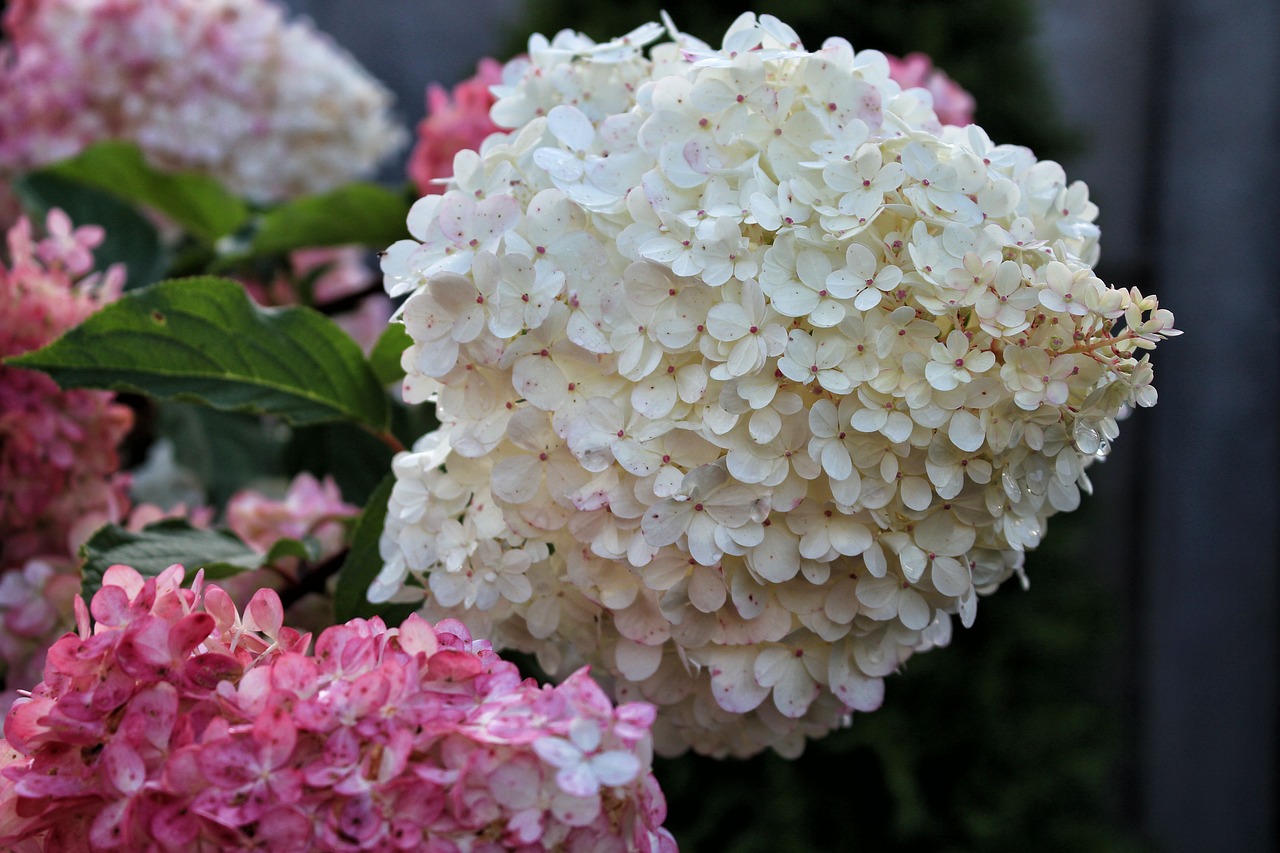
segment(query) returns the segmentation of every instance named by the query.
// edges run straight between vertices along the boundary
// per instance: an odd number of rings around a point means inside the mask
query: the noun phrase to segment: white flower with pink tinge
[[[913,654],[948,642],[952,615],[971,625],[978,597],[1017,573],[1051,515],[1078,505],[1088,463],[1114,435],[1122,406],[1155,402],[1147,349],[1177,332],[1154,298],[1105,286],[1092,273],[1098,235],[1086,189],[1025,149],[993,143],[978,126],[944,127],[924,91],[895,83],[884,55],[833,38],[811,53],[777,18],[743,14],[716,50],[666,24],[673,43],[651,45],[663,28],[647,27],[600,47],[573,33],[531,40],[529,55],[505,66],[492,114],[501,131],[455,161],[459,177],[413,209],[410,240],[392,246],[383,261],[389,291],[411,294],[403,316],[413,343],[404,358],[412,400],[435,399],[442,428],[399,459],[381,549],[387,564],[370,594],[380,600],[420,601],[428,615],[479,618],[497,643],[525,649],[560,670],[589,662],[621,697],[644,697],[660,705],[654,741],[660,751],[744,755],[769,747],[789,755],[883,698],[883,679]],[[547,748],[584,789],[611,773],[588,742],[568,739]]]

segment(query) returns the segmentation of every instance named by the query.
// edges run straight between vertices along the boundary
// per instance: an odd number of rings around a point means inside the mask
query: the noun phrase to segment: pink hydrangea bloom
[[[432,84],[427,91],[426,100],[427,115],[417,126],[417,140],[408,164],[409,176],[422,196],[444,192],[444,185],[435,181],[453,176],[453,157],[463,149],[478,149],[483,140],[498,129],[489,116],[489,111],[496,99],[489,87],[501,83],[502,65],[490,57],[479,61],[476,75],[461,82],[453,89],[452,98],[440,84]]]
[[[91,516],[103,521],[118,520],[128,511],[127,478],[116,473],[119,466],[116,447],[133,424],[130,409],[116,403],[113,393],[85,390],[63,391],[45,374],[0,365],[0,568],[20,566],[32,557],[70,554],[74,547],[69,540],[82,519]],[[56,209],[48,214],[48,238],[37,242],[24,218],[8,232],[9,266],[0,263],[0,357],[16,355],[44,345],[120,294],[124,271],[115,268],[104,276],[87,275],[92,265],[91,249],[103,239],[102,229],[92,225],[74,229],[65,214]]]
[[[973,123],[975,104],[973,96],[941,70],[935,67],[930,56],[920,52],[913,52],[900,59],[890,55],[888,57],[891,78],[904,88],[924,88],[932,95],[935,112],[943,125],[965,126]]]
[[[653,706],[637,703],[614,707],[583,669],[557,687],[538,687],[452,619],[433,626],[415,615],[398,628],[362,619],[325,630],[308,656],[310,637],[283,626],[280,601],[272,591],[261,591],[241,614],[216,586],[183,588],[181,566],[148,580],[126,566],[115,566],[88,608],[77,598],[77,631],[60,639],[51,650],[44,683],[8,711],[0,757],[0,844],[25,844],[24,850],[414,851],[675,850],[674,839],[661,827],[666,805],[650,770]]]
[[[131,531],[139,531],[149,525],[168,519],[184,519],[197,528],[207,528],[213,523],[214,507],[199,505],[189,507],[184,503],[179,502],[167,508],[148,503],[137,504],[131,510],[125,525]]]
[[[202,171],[254,200],[269,201],[324,190],[371,172],[379,160],[401,145],[404,133],[389,117],[390,92],[306,20],[287,22],[279,4],[266,0],[14,0],[4,18],[9,43],[0,58],[0,170],[23,170],[66,157],[103,138],[136,142],[158,168]]]
[[[47,651],[59,637],[75,628],[73,601],[81,586],[79,562],[74,556],[97,529],[116,520],[101,513],[89,513],[74,524],[69,533],[70,546],[65,555],[28,560],[24,566],[0,574],[0,670],[4,689],[0,693],[0,709],[7,709],[22,691],[28,691],[42,680]],[[196,527],[207,528],[213,521],[213,508],[202,506],[188,508],[181,503],[167,509],[151,504],[135,504],[123,523],[128,530],[137,531],[150,524],[169,518],[183,518]],[[234,581],[257,573],[246,572],[230,580]]]
[[[305,471],[294,478],[283,500],[273,500],[254,490],[242,490],[230,499],[226,512],[227,524],[239,537],[256,550],[265,552],[280,538],[303,540],[309,537],[318,540],[322,556],[332,555],[342,548],[344,540],[343,520],[351,519],[360,513],[359,507],[344,502],[338,487],[330,476],[321,481]]]

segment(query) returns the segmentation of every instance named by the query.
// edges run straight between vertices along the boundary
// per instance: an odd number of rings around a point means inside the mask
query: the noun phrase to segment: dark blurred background
[[[692,851],[1262,851],[1278,850],[1277,733],[1280,722],[1280,587],[1277,572],[1280,275],[1276,274],[1280,120],[1280,4],[1272,0],[899,0],[673,3],[664,4],[683,29],[712,42],[742,9],[777,13],[815,47],[829,34],[898,54],[921,49],[978,98],[977,119],[997,141],[1027,144],[1087,182],[1102,211],[1104,280],[1158,293],[1187,335],[1162,345],[1155,358],[1161,404],[1126,421],[1112,459],[1092,470],[1097,494],[1078,514],[1055,519],[1045,546],[1029,558],[1030,592],[1007,588],[981,605],[977,625],[889,681],[886,706],[790,762],[767,756],[742,764],[686,758],[659,766],[675,832]],[[453,83],[473,73],[478,57],[516,53],[531,30],[581,29],[599,39],[656,16],[657,3],[566,0],[292,0],[398,93],[402,117],[417,122],[428,82]]]

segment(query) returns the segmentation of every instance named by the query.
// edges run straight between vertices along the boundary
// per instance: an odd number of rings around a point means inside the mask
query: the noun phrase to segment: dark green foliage
[[[384,441],[352,423],[332,423],[314,426],[293,428],[292,438],[285,449],[284,459],[286,470],[290,476],[305,470],[318,477],[333,476],[345,500],[362,506],[390,468],[393,451]]]
[[[367,618],[377,615],[389,624],[396,625],[417,609],[413,604],[373,604],[367,601],[366,592],[383,565],[379,552],[378,543],[385,521],[388,503],[395,481],[391,474],[387,474],[370,498],[353,534],[350,550],[340,570],[334,596],[334,609],[336,621],[340,623],[358,617]]]
[[[191,235],[208,244],[234,232],[245,223],[251,213],[248,204],[230,193],[211,178],[193,173],[164,173],[149,165],[138,148],[126,142],[107,141],[93,145],[73,158],[52,165],[36,174],[51,174],[107,192],[123,201],[157,210],[184,228]]]
[[[1026,0],[844,0],[838,3],[821,0],[714,0],[679,6],[657,0],[612,4],[588,0],[539,0],[525,3],[523,19],[513,28],[507,46],[510,55],[524,52],[530,32],[552,33],[567,28],[581,31],[598,40],[621,35],[644,21],[658,20],[659,11],[665,7],[680,29],[717,46],[728,25],[743,11],[774,14],[796,29],[807,48],[817,49],[828,36],[845,37],[857,49],[872,48],[901,56],[918,50],[929,54],[937,65],[974,95],[978,104],[976,119],[996,141],[1030,146],[1040,157],[1061,158],[1076,142],[1057,117],[1043,64],[1033,41],[1036,27],[1035,4]]]
[[[282,423],[268,429],[260,417],[242,413],[225,412],[194,404],[167,401],[159,404],[156,428],[158,434],[169,439],[173,445],[176,463],[192,471],[207,490],[207,498],[214,506],[223,506],[233,493],[259,479],[283,477],[285,473],[283,454],[289,431]]]
[[[243,254],[254,257],[284,254],[302,248],[359,244],[382,248],[400,239],[408,239],[406,220],[412,200],[405,191],[398,192],[370,184],[348,184],[326,193],[301,197],[273,207],[258,218]]]
[[[401,322],[391,322],[380,336],[369,356],[369,362],[379,382],[385,386],[400,382],[407,373],[401,366],[401,355],[413,342]]]

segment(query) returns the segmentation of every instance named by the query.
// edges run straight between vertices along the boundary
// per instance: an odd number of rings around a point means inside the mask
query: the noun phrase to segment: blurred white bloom
[[[263,203],[326,190],[373,172],[379,162],[403,143],[407,134],[391,120],[391,94],[350,56],[305,19],[286,21],[281,5],[263,0],[45,0],[11,5],[5,21],[9,42],[0,53],[0,109],[7,131],[0,138],[0,171],[21,171],[73,155],[89,145],[109,138],[135,142],[153,164],[164,169],[197,171],[217,179],[234,192]]]

